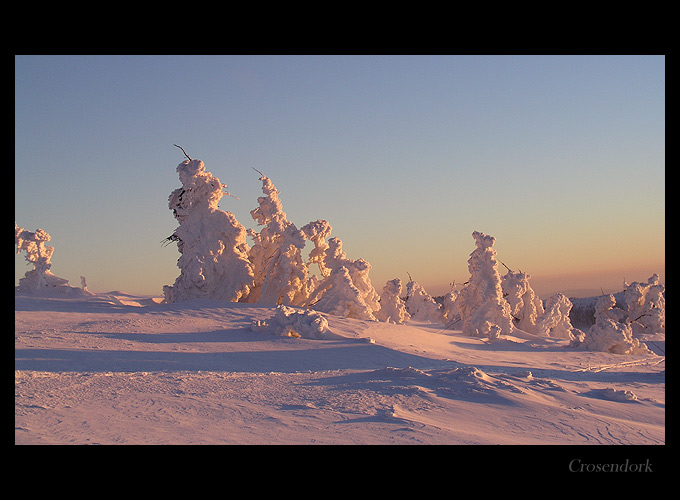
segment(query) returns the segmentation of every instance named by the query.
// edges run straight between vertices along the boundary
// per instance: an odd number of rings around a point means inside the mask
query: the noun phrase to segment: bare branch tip
[[[172,144],[175,146],[182,150],[182,151],[187,158],[191,161],[192,161],[192,159],[186,152],[182,147],[176,144]]]

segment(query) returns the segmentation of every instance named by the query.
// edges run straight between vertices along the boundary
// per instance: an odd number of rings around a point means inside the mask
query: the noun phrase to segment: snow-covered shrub
[[[276,336],[297,337],[309,339],[324,339],[329,333],[327,320],[319,312],[300,309],[279,304],[276,308],[275,315],[268,321],[257,320],[251,329],[257,331],[264,331]]]
[[[471,234],[475,240],[476,248],[470,255],[468,266],[471,276],[468,282],[460,292],[456,300],[463,323],[462,330],[466,334],[478,336],[494,336],[511,334],[514,328],[509,304],[503,297],[501,282],[494,246],[495,238],[476,231]]]
[[[51,240],[51,236],[42,229],[37,229],[34,233],[18,226],[15,221],[15,242],[17,249],[16,253],[26,252],[26,260],[33,265],[33,269],[26,272],[24,277],[20,279],[17,291],[24,294],[47,295],[92,295],[92,293],[86,290],[86,286],[79,288],[68,285],[68,280],[54,275],[50,270],[52,265],[51,258],[54,251],[54,247],[44,244]],[[81,277],[81,281],[84,285],[84,278]]]
[[[635,334],[665,332],[665,289],[664,285],[660,283],[658,274],[655,274],[649,278],[647,283],[634,282],[626,286],[624,297],[628,312],[628,321]]]
[[[177,263],[180,273],[172,286],[164,285],[163,290],[166,303],[198,298],[205,298],[232,301],[236,302],[248,295],[253,285],[253,271],[249,260],[245,228],[240,224],[232,213],[219,210],[217,206],[224,193],[224,186],[218,178],[207,172],[202,160],[185,160],[176,167],[182,186],[170,194],[168,204],[180,225],[167,240],[176,242],[181,255]]]
[[[536,326],[534,331],[537,335],[561,339],[574,340],[579,338],[583,334],[571,324],[570,315],[572,304],[568,297],[561,293],[556,293],[546,300],[544,313],[537,319]]]
[[[288,221],[279,198],[279,192],[269,178],[261,175],[262,189],[265,196],[258,197],[258,208],[251,211],[251,216],[259,225],[264,226],[259,233],[249,228],[248,234],[255,242],[250,249],[249,256],[253,264],[254,286],[248,301],[266,304],[303,305],[308,297],[307,280],[307,266],[303,261],[301,252],[305,245],[305,235],[292,222]]]
[[[440,304],[435,301],[418,282],[412,280],[407,283],[407,298],[405,303],[407,311],[410,315],[412,320],[419,321],[425,321],[433,323],[445,323],[444,312]]]
[[[380,296],[380,309],[374,315],[378,320],[397,324],[403,324],[410,319],[410,315],[407,311],[405,303],[400,297],[402,290],[402,282],[398,277],[392,280],[387,281]]]
[[[604,316],[602,316],[597,319],[595,324],[589,329],[579,347],[586,350],[610,352],[616,354],[652,354],[646,345],[633,337],[633,333],[631,328],[628,324],[615,321]]]
[[[536,323],[539,317],[544,313],[543,301],[536,295],[529,282],[530,276],[526,273],[509,271],[502,278],[501,284],[504,296],[510,307],[511,316],[516,320],[515,326],[519,329],[530,333],[534,333],[537,327]]]

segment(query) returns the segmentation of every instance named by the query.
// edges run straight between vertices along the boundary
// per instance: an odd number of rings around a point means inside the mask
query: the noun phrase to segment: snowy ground
[[[561,444],[665,444],[665,334],[643,339],[656,355],[629,356],[565,348],[565,341],[509,337],[492,343],[427,323],[410,322],[401,326],[327,316],[333,338],[318,340],[274,336],[251,330],[252,321],[270,318],[275,310],[248,304],[200,301],[161,305],[151,299],[115,292],[77,299],[15,297],[15,444]]]

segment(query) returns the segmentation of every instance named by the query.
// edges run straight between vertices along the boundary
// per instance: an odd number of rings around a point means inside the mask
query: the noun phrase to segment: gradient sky
[[[262,193],[255,167],[274,181],[289,219],[299,227],[314,219],[328,219],[349,258],[364,258],[372,264],[371,279],[379,292],[387,279],[414,277],[434,296],[448,291],[450,282],[462,283],[470,277],[466,262],[475,247],[471,233],[476,230],[495,236],[498,256],[508,266],[531,274],[533,288],[540,294],[581,289],[619,291],[623,280],[644,281],[656,271],[665,280],[665,56],[319,56],[53,56],[15,56],[15,221],[30,232],[42,227],[52,236],[52,272],[78,287],[83,274],[93,292],[121,291],[160,296],[163,284],[172,284],[178,275],[176,245],[160,246],[178,225],[166,203],[172,190],[181,186],[175,168],[185,158],[174,142],[218,177],[239,200],[224,196],[219,208],[232,212],[245,227],[257,228],[249,213]],[[28,268],[22,254],[15,257],[15,285]]]

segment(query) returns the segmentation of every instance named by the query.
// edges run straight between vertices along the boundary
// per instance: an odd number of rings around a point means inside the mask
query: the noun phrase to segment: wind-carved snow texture
[[[181,255],[177,263],[180,273],[172,286],[164,285],[163,290],[166,303],[198,298],[237,301],[248,296],[254,284],[253,267],[248,257],[248,246],[246,242],[246,231],[231,212],[222,211],[216,206],[224,194],[223,188],[227,186],[205,169],[204,163],[200,160],[185,160],[176,167],[182,187],[174,190],[169,197],[169,207],[180,224],[168,240],[175,241]]]
[[[251,211],[251,217],[264,228],[258,233],[249,228],[248,235],[255,241],[248,254],[253,264],[254,286],[248,301],[269,305],[279,304],[301,306],[305,303],[309,294],[307,278],[308,268],[302,258],[302,251],[305,246],[305,233],[297,228],[292,222],[288,221],[278,196],[279,192],[268,177],[261,175],[263,196],[258,198],[259,207]]]
[[[402,282],[398,277],[392,280],[387,281],[380,296],[380,310],[375,313],[376,319],[390,323],[399,324],[403,324],[412,317],[407,310],[406,305],[400,296],[402,292]]]
[[[463,332],[469,335],[487,337],[491,339],[497,339],[501,335],[508,335],[512,333],[514,328],[509,303],[504,299],[494,245],[495,237],[475,231],[472,234],[477,248],[471,253],[468,262],[468,266],[471,276],[468,282],[460,292],[457,299],[458,307],[463,323],[462,328]]]
[[[445,323],[444,312],[441,306],[432,298],[418,282],[411,280],[407,285],[407,298],[405,304],[408,312],[411,316],[411,320],[435,323]]]
[[[78,288],[68,285],[68,280],[54,275],[50,270],[52,265],[51,260],[54,251],[54,247],[44,244],[51,240],[51,236],[42,229],[38,229],[34,232],[28,231],[21,227],[15,222],[15,242],[17,249],[16,253],[26,252],[26,260],[33,265],[33,269],[26,272],[24,277],[19,280],[18,292],[31,295],[93,295],[86,289],[85,278],[81,276],[82,287]]]

